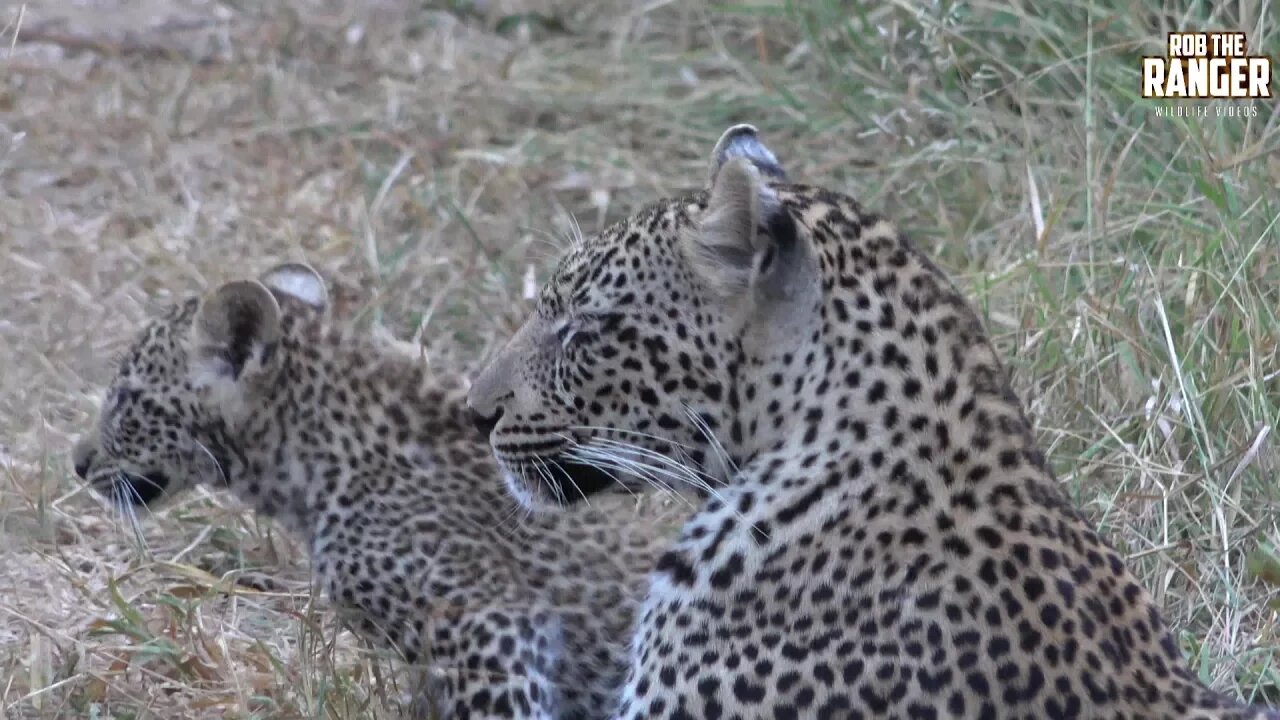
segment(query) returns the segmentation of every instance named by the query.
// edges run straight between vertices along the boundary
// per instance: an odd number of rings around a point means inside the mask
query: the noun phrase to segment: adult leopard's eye
[[[556,339],[560,344],[563,349],[567,349],[569,344],[580,329],[580,325],[581,319],[577,317],[563,318],[557,325],[554,331]]]
[[[555,330],[555,336],[563,348],[567,348],[574,339],[582,335],[593,336],[612,329],[617,323],[621,316],[617,313],[609,312],[592,312],[590,313],[580,313],[560,321]]]
[[[107,408],[118,408],[128,401],[136,398],[139,392],[123,386],[118,386],[110,392],[107,401]]]

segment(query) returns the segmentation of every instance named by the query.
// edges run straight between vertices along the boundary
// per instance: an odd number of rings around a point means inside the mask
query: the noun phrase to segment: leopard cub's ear
[[[273,366],[274,350],[281,333],[279,305],[267,287],[256,281],[228,282],[203,299],[195,317],[191,336],[193,372],[199,382],[208,383],[252,379],[264,373]]]
[[[268,288],[279,295],[291,297],[304,303],[318,311],[323,312],[329,307],[329,298],[325,282],[319,273],[309,265],[302,263],[285,263],[276,266],[261,275],[259,281]]]

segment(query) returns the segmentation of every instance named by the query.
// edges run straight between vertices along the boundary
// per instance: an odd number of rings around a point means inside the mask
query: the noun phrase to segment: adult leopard
[[[627,647],[648,570],[679,527],[659,504],[639,513],[633,501],[604,499],[574,516],[526,518],[504,492],[488,446],[475,436],[461,387],[433,378],[416,356],[329,319],[325,282],[308,266],[286,263],[253,280],[229,282],[205,296],[178,303],[142,330],[119,364],[94,427],[73,450],[75,472],[117,504],[152,506],[199,483],[227,488],[259,513],[275,518],[308,541],[316,583],[365,636],[392,644],[410,662],[425,663],[433,680],[417,710],[434,718],[597,718],[608,712],[625,676]]]
[[[541,292],[535,311],[474,383],[468,398],[516,495],[536,505],[621,482],[639,488],[651,471],[722,478],[658,564],[635,637],[631,671],[617,714],[623,718],[1280,718],[1208,689],[1192,674],[1149,595],[1116,552],[1067,500],[1033,440],[1031,427],[976,314],[943,273],[890,225],[844,194],[792,183],[750,125],[725,132],[712,154],[707,191],[657,203],[570,250]],[[542,465],[563,469],[550,477],[529,471]]]

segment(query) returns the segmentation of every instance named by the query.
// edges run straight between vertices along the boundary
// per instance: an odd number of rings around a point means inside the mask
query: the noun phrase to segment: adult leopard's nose
[[[491,434],[503,415],[504,409],[499,405],[492,414],[487,416],[473,408],[471,411],[473,423],[483,440],[488,441]]]

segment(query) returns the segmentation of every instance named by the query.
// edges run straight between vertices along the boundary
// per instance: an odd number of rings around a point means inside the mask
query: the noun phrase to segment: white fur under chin
[[[532,515],[543,515],[563,510],[563,507],[552,501],[548,500],[548,493],[539,493],[537,489],[529,487],[529,482],[510,470],[502,468],[502,483],[507,489],[507,493],[522,509]]]
[[[535,494],[519,476],[505,469],[502,472],[502,479],[508,493],[519,505],[523,509],[532,513],[538,513],[546,510],[544,504],[540,502]]]

